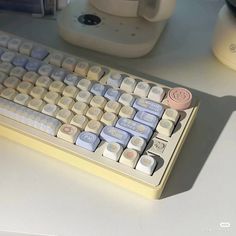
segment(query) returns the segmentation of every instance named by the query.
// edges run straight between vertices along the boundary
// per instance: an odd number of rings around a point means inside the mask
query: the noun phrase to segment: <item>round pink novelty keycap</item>
[[[167,95],[168,102],[170,107],[175,109],[178,110],[184,110],[188,108],[189,108],[190,105],[192,100],[192,95],[190,91],[184,88],[178,87],[176,88],[170,89]]]

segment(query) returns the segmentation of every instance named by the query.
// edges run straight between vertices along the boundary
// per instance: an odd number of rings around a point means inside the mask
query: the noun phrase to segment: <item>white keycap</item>
[[[86,115],[86,116],[92,120],[100,120],[103,114],[102,110],[100,108],[94,107],[90,107],[87,112]]]
[[[10,72],[10,76],[14,76],[18,78],[22,78],[26,72],[26,70],[24,68],[20,67],[16,66],[18,67],[14,67]]]
[[[78,82],[77,87],[81,90],[90,90],[90,89],[92,86],[92,82],[90,80],[86,79],[82,79]]]
[[[5,80],[3,84],[5,87],[10,88],[16,88],[20,82],[20,81],[17,77],[11,76],[6,79]]]
[[[115,125],[117,120],[118,120],[118,117],[113,113],[109,112],[105,112],[102,117],[101,120],[101,122],[105,125],[109,126],[113,126]]]
[[[111,143],[106,143],[105,150],[104,148],[103,156],[113,160],[116,161],[118,161],[123,151],[123,149],[121,145],[117,143],[113,143],[115,142]]]
[[[175,124],[176,124],[179,118],[179,116],[180,116],[178,111],[174,109],[170,108],[166,109],[163,115],[162,119],[166,119],[171,121]]]
[[[79,101],[75,103],[72,108],[72,111],[76,113],[77,114],[85,115],[87,111],[89,108],[89,107],[86,103]]]
[[[21,39],[17,38],[11,38],[8,42],[8,49],[18,51],[21,44],[22,43]]]
[[[28,108],[10,101],[3,99],[0,98],[0,114],[1,114],[19,122],[25,124],[42,131],[47,133],[47,134],[55,136],[58,132],[59,127],[62,125],[61,122],[56,119],[43,114],[36,111],[34,111]]]
[[[63,81],[65,77],[67,72],[63,69],[57,69],[53,70],[53,71],[51,75],[51,78],[54,80],[59,81]]]
[[[93,97],[93,96],[90,92],[86,91],[81,91],[77,94],[76,99],[78,101],[79,101],[89,104],[91,100]]]
[[[121,108],[121,104],[115,101],[108,101],[104,109],[105,111],[115,113],[113,114],[118,114]]]
[[[75,68],[75,72],[83,76],[87,76],[87,75],[89,68],[89,63],[85,61],[82,61],[78,63]]]
[[[139,82],[136,86],[134,91],[134,95],[135,94],[139,96],[144,98],[145,96],[146,98],[150,90],[150,85],[148,83],[144,82]]]
[[[157,129],[157,132],[166,136],[170,137],[173,131],[174,127],[174,125],[172,121],[166,119],[162,119],[157,126],[156,131]]]
[[[8,51],[4,52],[1,56],[1,60],[4,62],[11,62],[14,58],[16,56],[15,52]]]
[[[14,103],[15,102],[22,105],[27,106],[28,103],[31,99],[29,95],[20,93],[19,95],[18,93],[14,99]]]
[[[133,108],[128,106],[123,106],[120,111],[119,114],[119,116],[126,118],[128,118],[132,119],[134,116],[136,112],[137,111]]]
[[[1,72],[0,73],[0,84],[4,82],[4,81],[7,77],[7,75],[5,73]]]
[[[123,81],[120,88],[128,93],[133,93],[134,90],[137,83],[135,79],[130,77],[125,77]]]
[[[60,109],[59,108],[57,105],[53,104],[47,104],[43,107],[42,112],[42,113],[47,114],[47,115],[55,117]]]
[[[54,52],[56,53],[52,53],[49,60],[49,63],[55,65],[59,67],[61,67],[64,57],[64,56],[63,54],[59,52]]]
[[[119,88],[122,82],[122,75],[120,73],[114,72],[115,73],[111,73],[108,78],[107,83],[109,85],[113,87],[114,88]]]
[[[99,66],[94,66],[90,67],[90,68],[88,72],[87,77],[89,80],[95,80],[97,81],[101,79],[104,74],[104,70]]]
[[[0,46],[5,47],[7,47],[8,42],[10,39],[10,37],[8,35],[2,34],[0,36]]]
[[[89,120],[88,119],[86,116],[80,114],[76,114],[78,115],[75,115],[72,119],[70,123],[75,126],[79,128],[80,130],[84,130]]]
[[[77,62],[76,58],[72,57],[69,57],[65,58],[65,59],[62,64],[62,68],[63,68],[71,72],[73,72],[77,63]]]
[[[119,102],[125,106],[132,106],[135,100],[135,99],[132,95],[127,93],[124,93],[120,96],[119,101]]]
[[[38,73],[43,76],[50,76],[53,70],[53,67],[51,65],[47,64],[43,65],[39,68]]]
[[[12,88],[7,88],[3,89],[1,93],[1,97],[5,98],[9,100],[13,100],[17,94],[16,90]]]
[[[33,48],[33,43],[29,42],[23,42],[21,45],[19,50],[21,54],[24,54],[30,56],[32,48]]]
[[[134,168],[135,167],[137,162],[138,162],[139,155],[137,151],[130,149],[125,149],[119,161],[119,162],[132,168]]]
[[[60,128],[58,132],[57,137],[58,137],[66,141],[71,143],[75,143],[76,140],[80,132],[79,129],[74,126],[70,124],[63,124]]]
[[[85,131],[93,133],[97,135],[99,135],[103,127],[103,125],[101,124],[102,123],[96,120],[90,120],[87,124],[85,128]]]
[[[144,150],[144,149],[146,146],[146,141],[142,138],[137,136],[133,136],[130,140],[127,147],[131,149],[133,149],[140,153],[141,154]]]
[[[157,163],[156,164],[156,160],[152,157],[147,155],[142,155],[144,156],[141,156],[137,164],[136,169],[148,175],[152,175],[153,172],[155,168]]]
[[[26,72],[23,77],[23,80],[26,81],[31,82],[29,83],[35,84],[39,76],[36,72],[30,71],[28,72]]]
[[[164,89],[158,86],[153,86],[155,87],[152,87],[148,95],[148,98],[152,100],[157,102],[161,102],[163,99],[165,95],[165,93]]]

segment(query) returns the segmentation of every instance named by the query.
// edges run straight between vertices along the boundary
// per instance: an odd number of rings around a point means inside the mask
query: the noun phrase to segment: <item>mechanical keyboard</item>
[[[150,198],[159,198],[196,115],[198,108],[198,102],[188,89],[180,87],[173,88],[147,80],[143,78],[80,58],[4,32],[0,31],[0,135],[9,139],[75,166],[92,174],[99,176],[120,186]]]

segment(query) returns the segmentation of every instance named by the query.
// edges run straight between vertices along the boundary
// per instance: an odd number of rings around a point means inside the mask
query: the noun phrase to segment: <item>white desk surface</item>
[[[139,75],[145,74],[149,79],[161,82],[165,80],[167,84],[174,86],[179,85],[191,88],[196,96],[201,100],[201,107],[196,121],[181,153],[165,189],[161,200],[150,201],[136,195],[67,165],[1,138],[0,143],[0,230],[4,230],[57,235],[61,236],[96,235],[108,236],[115,235],[159,235],[163,236],[172,235],[176,236],[181,235],[203,236],[208,235],[236,235],[236,211],[235,204],[236,194],[235,185],[236,173],[235,169],[236,163],[236,73],[219,63],[211,53],[211,43],[213,30],[218,12],[224,0],[177,0],[177,9],[159,43],[149,55],[139,59],[122,59],[100,54],[84,49],[74,47],[66,43],[58,36],[55,26],[55,21],[42,19],[33,19],[27,16],[0,14],[0,29],[40,42],[49,46],[109,65],[121,68]],[[230,222],[231,228],[219,227],[222,222]]]

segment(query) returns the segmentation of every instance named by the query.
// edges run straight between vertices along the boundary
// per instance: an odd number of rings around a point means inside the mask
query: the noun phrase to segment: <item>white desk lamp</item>
[[[165,26],[168,19],[173,13],[175,6],[175,0],[74,0],[64,9],[58,14],[58,26],[61,37],[72,44],[95,50],[100,52],[123,57],[131,57],[129,58],[139,57],[144,55],[151,51],[161,34]]]

